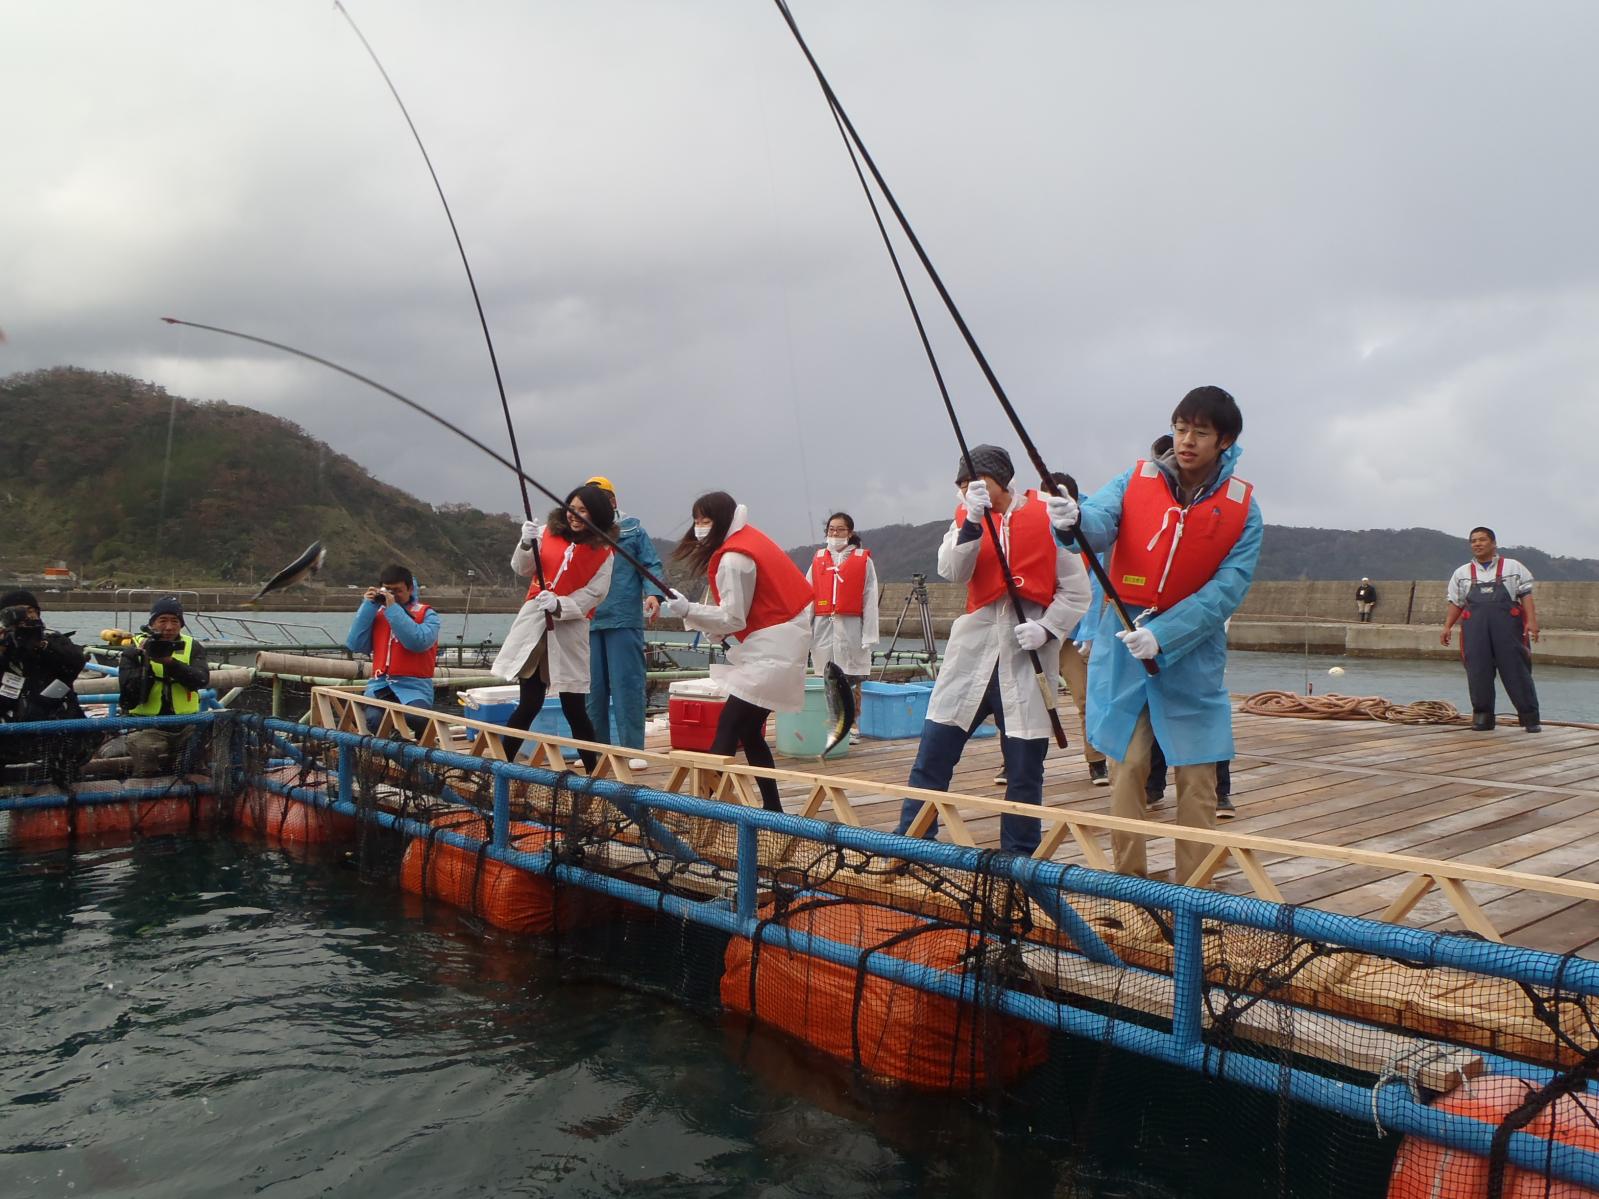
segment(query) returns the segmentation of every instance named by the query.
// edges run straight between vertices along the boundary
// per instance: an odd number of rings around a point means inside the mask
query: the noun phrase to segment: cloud
[[[1537,22],[1485,0],[1438,10],[1367,2],[1310,9],[1242,3],[1079,6],[803,0],[795,14],[1048,462],[1092,488],[1127,467],[1190,386],[1213,381],[1234,390],[1246,412],[1243,462],[1269,521],[1332,527],[1493,524],[1508,539],[1567,554],[1599,555],[1581,463],[1594,434],[1599,250],[1587,235],[1599,161],[1581,152],[1599,88],[1586,62],[1599,11],[1578,2],[1541,5]],[[618,479],[627,504],[663,536],[684,526],[693,496],[730,489],[785,543],[809,539],[827,510],[847,508],[864,526],[945,516],[955,449],[929,370],[826,107],[775,11],[755,3],[425,4],[351,4],[423,134],[471,256],[528,468],[558,491],[596,470]],[[10,14],[8,76],[8,187],[0,192],[0,371],[68,363],[129,372],[198,399],[226,398],[282,414],[424,499],[516,507],[511,477],[382,398],[336,376],[155,320],[167,312],[287,341],[374,376],[503,446],[504,418],[453,239],[401,114],[338,13],[316,5],[171,3],[150,10],[60,0]],[[1021,449],[927,283],[912,280],[968,436]]]

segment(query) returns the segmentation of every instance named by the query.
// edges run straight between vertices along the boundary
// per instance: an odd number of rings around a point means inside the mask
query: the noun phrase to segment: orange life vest
[[[1208,583],[1241,536],[1249,514],[1252,485],[1234,476],[1216,492],[1184,508],[1177,501],[1163,472],[1155,462],[1141,460],[1132,472],[1123,497],[1120,526],[1108,573],[1120,597],[1132,608],[1167,610]]]
[[[996,517],[1007,561],[1018,592],[1025,598],[1046,607],[1053,601],[1057,583],[1056,543],[1047,508],[1034,490],[1028,490],[1026,504],[1005,518]],[[968,585],[966,612],[970,613],[988,605],[1006,594],[1005,578],[991,539],[985,525],[977,563]],[[958,525],[967,521],[966,508],[962,505],[956,509],[955,520]]]
[[[372,674],[374,678],[388,675],[432,679],[437,655],[437,642],[422,651],[413,651],[406,648],[393,636],[385,610],[380,609],[375,617],[372,632]],[[428,605],[420,601],[414,601],[405,609],[419,625],[431,610]]]
[[[542,533],[537,550],[548,589],[558,596],[571,595],[589,583],[614,552],[610,546],[570,542],[546,527]],[[536,573],[525,598],[531,599],[541,590]],[[585,615],[591,619],[594,609]]]
[[[863,616],[869,552],[859,548],[844,557],[841,562],[835,563],[830,551],[825,547],[817,551],[811,569],[814,609],[816,615]]]
[[[756,567],[756,586],[744,627],[734,635],[741,641],[761,629],[784,623],[794,618],[812,601],[812,589],[802,573],[775,542],[753,526],[747,525],[728,536],[708,562],[710,593],[714,603],[721,603],[716,576],[721,557],[730,551],[744,554],[752,559]]]

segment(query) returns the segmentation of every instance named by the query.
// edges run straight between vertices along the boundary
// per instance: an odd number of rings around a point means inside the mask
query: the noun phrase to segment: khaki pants
[[[1091,746],[1086,735],[1087,661],[1078,651],[1071,641],[1067,640],[1063,644],[1060,654],[1060,679],[1070,691],[1078,711],[1084,760],[1090,764],[1106,761],[1105,755]]]
[[[1140,820],[1146,816],[1144,787],[1148,777],[1154,737],[1147,708],[1140,714],[1124,759],[1115,763],[1112,772],[1111,815]],[[1216,772],[1214,763],[1173,767],[1177,796],[1177,824],[1212,829],[1216,824]],[[1119,873],[1147,875],[1146,837],[1117,833],[1112,836],[1115,865]],[[1178,841],[1176,849],[1176,882],[1182,883],[1197,870],[1211,847],[1202,843]]]

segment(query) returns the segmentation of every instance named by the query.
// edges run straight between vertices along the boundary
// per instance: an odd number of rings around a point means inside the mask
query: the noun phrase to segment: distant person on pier
[[[1109,578],[1137,621],[1134,630],[1123,630],[1112,605],[1103,610],[1089,670],[1089,737],[1113,761],[1111,814],[1141,820],[1153,743],[1157,737],[1176,776],[1178,823],[1193,827],[1212,828],[1217,818],[1217,763],[1234,757],[1231,702],[1226,688],[1227,620],[1241,604],[1252,581],[1263,539],[1263,522],[1251,485],[1234,475],[1243,420],[1233,396],[1217,386],[1192,389],[1171,413],[1174,450],[1163,458],[1142,460],[1078,505],[1068,497],[1048,497],[1052,523],[1063,538],[1079,524],[1093,550],[1112,550]],[[1112,836],[1118,871],[1147,875],[1146,838],[1129,834]],[[1209,851],[1203,844],[1179,841],[1176,852],[1178,883],[1193,876]],[[1149,660],[1159,668],[1156,674],[1146,672]]]
[[[1372,584],[1369,578],[1363,577],[1356,591],[1355,596],[1359,621],[1369,623],[1378,597],[1376,588]]]
[[[1487,731],[1495,727],[1495,677],[1496,671],[1526,733],[1541,731],[1538,700],[1532,676],[1530,643],[1540,639],[1531,572],[1520,562],[1499,555],[1494,531],[1481,525],[1471,531],[1469,539],[1473,560],[1455,571],[1447,587],[1448,609],[1440,643],[1448,647],[1455,623],[1462,622],[1461,654],[1467,675],[1474,730]]]
[[[412,572],[403,564],[391,563],[380,570],[378,584],[366,590],[344,644],[351,653],[370,653],[373,673],[363,692],[369,697],[428,709],[434,705],[434,676],[440,624],[439,614],[416,596],[417,586]],[[365,715],[369,731],[375,731],[381,723],[381,711],[371,708]],[[408,726],[417,731],[426,725],[420,717],[407,717]]]
[[[811,642],[811,665],[816,674],[823,675],[829,662],[836,662],[854,690],[859,711],[859,686],[871,673],[873,647],[879,640],[879,587],[875,565],[856,534],[853,518],[843,511],[829,515],[825,530],[825,545],[817,550],[805,576],[813,589],[813,620]]]
[[[1014,470],[1010,456],[1001,446],[979,445],[957,464],[955,483],[961,501],[938,549],[937,566],[941,577],[967,586],[966,611],[953,622],[908,783],[912,787],[945,792],[972,732],[992,714],[1002,735],[1007,800],[1036,805],[1042,802],[1044,763],[1051,737],[1050,707],[1057,688],[1060,653],[1090,604],[1091,589],[1079,555],[1055,542],[1048,511],[1036,492],[1012,488]],[[1006,814],[1000,820],[1000,849],[1030,855],[1040,842],[1038,819]],[[1005,573],[984,517],[990,510],[1006,551],[1005,562],[1022,602],[1019,614],[1011,600]],[[922,800],[903,800],[897,833],[907,833],[923,807]],[[1035,680],[1032,654],[1037,653],[1050,699],[1046,699]],[[936,834],[936,818],[923,835]]]
[[[519,703],[505,723],[511,728],[529,729],[540,713],[547,695],[553,689],[575,740],[594,742],[601,739],[590,719],[587,698],[591,686],[590,621],[611,588],[615,553],[601,535],[613,529],[615,510],[608,491],[587,482],[568,493],[563,506],[553,509],[542,529],[536,522],[526,521],[510,562],[514,573],[534,580],[491,669],[496,676],[520,683]],[[579,753],[586,770],[592,772],[600,759],[594,751],[583,750]],[[507,754],[514,759],[522,743],[506,740]]]
[[[85,718],[72,686],[87,661],[84,652],[67,634],[46,629],[36,596],[25,590],[13,590],[0,597],[0,723],[24,723]],[[38,762],[52,780],[64,786],[102,738],[92,735],[70,737],[9,735],[0,737],[0,764]]]
[[[644,626],[656,618],[664,595],[627,560],[613,557],[610,587],[589,621],[590,679],[587,706],[590,723],[600,740],[611,741],[610,730],[613,721],[616,729],[615,744],[641,749],[645,746],[646,680]],[[610,532],[619,545],[660,578],[666,574],[652,540],[637,517],[621,511],[614,486],[606,476],[593,476],[584,484],[604,491],[614,506],[614,526]]]
[[[771,767],[776,764],[763,730],[772,711],[799,712],[804,706],[807,655],[810,643],[812,589],[803,574],[772,539],[749,523],[747,509],[724,491],[701,495],[691,507],[692,525],[674,552],[674,558],[707,575],[709,603],[694,603],[675,590],[661,606],[668,615],[683,620],[686,628],[737,641],[728,654],[729,669],[722,677],[729,691],[709,752],[730,757],[742,748],[750,766]],[[757,785],[766,810],[783,811],[775,780],[760,778]]]
[[[194,715],[200,711],[200,694],[208,685],[210,676],[205,647],[185,630],[185,615],[179,597],[170,594],[153,601],[145,629],[121,655],[118,672],[119,705],[124,716]],[[183,750],[193,739],[194,726],[173,729],[147,728],[130,732],[124,739],[132,759],[132,775],[146,778],[168,772],[181,760]]]

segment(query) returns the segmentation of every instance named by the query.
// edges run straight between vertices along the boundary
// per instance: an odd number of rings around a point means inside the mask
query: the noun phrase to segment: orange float
[[[583,914],[594,910],[584,894],[568,887],[559,897],[552,879],[501,862],[482,851],[468,849],[430,837],[417,837],[408,844],[401,866],[401,888],[410,893],[443,901],[483,919],[488,924],[513,933],[545,935],[574,928]],[[514,821],[510,826],[509,849],[530,853],[540,851],[551,838],[548,828]],[[483,817],[465,813],[448,813],[438,819],[436,827],[476,839],[487,839],[489,829]]]
[[[235,828],[241,835],[258,836],[274,843],[293,845],[322,844],[353,840],[360,826],[354,817],[268,791],[253,789],[242,798],[236,810]]]
[[[1488,1194],[1489,1162],[1486,1158],[1413,1136],[1407,1137],[1396,1156],[1387,1193],[1389,1199],[1442,1199]],[[1538,1088],[1536,1084],[1508,1075],[1491,1075],[1475,1079],[1436,1101],[1435,1108],[1497,1126]],[[1569,1095],[1561,1097],[1544,1109],[1522,1130],[1527,1135],[1599,1152],[1599,1105],[1591,1099]],[[1506,1166],[1501,1199],[1599,1199],[1599,1192],[1564,1181],[1551,1179],[1511,1164]]]
[[[1005,1084],[1046,1059],[1047,1034],[1036,1025],[799,952],[734,937],[726,949],[721,995],[727,1009],[750,1015],[872,1075],[931,1090],[964,1090]],[[845,901],[800,909],[777,920],[783,926],[953,974],[961,974],[980,938],[971,931],[938,927],[909,914],[873,904]]]
[[[13,811],[11,819],[12,843],[33,845],[64,844],[76,839],[106,843],[127,842],[139,837],[188,832],[192,829],[209,828],[215,820],[216,800],[211,796],[174,796],[145,800],[103,802]]]

